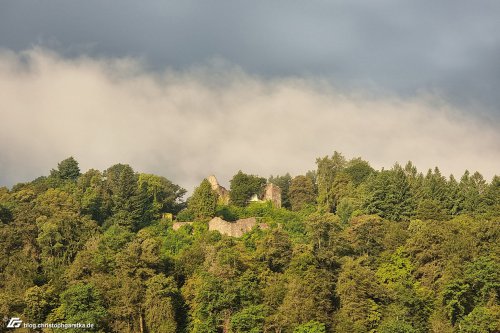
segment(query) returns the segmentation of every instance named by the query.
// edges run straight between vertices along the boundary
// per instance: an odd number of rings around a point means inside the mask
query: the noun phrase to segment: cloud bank
[[[43,48],[18,53],[3,51],[0,55],[0,185],[10,185],[45,174],[61,160],[72,155],[80,162],[81,169],[95,168],[104,169],[115,163],[130,163],[136,171],[160,174],[190,190],[209,174],[216,174],[224,185],[239,170],[264,176],[286,173],[299,174],[315,168],[315,159],[338,150],[348,157],[361,156],[377,168],[390,167],[396,162],[413,161],[422,172],[436,165],[446,174],[452,173],[459,177],[466,169],[479,171],[488,179],[499,173],[500,157],[500,127],[497,122],[468,115],[436,96],[426,95],[403,99],[399,97],[378,97],[365,91],[340,92],[327,83],[313,78],[303,79],[291,77],[277,79],[261,78],[216,61],[207,65],[180,71],[149,72],[134,59],[88,58],[67,59]]]
[[[173,0],[168,1],[146,0],[121,0],[119,6],[113,1],[91,0],[80,1],[48,0],[41,1],[17,0],[13,1],[0,1],[0,46],[11,50],[21,51],[36,45],[42,45],[68,57],[79,58],[83,53],[98,57],[140,57],[151,67],[162,70],[167,66],[183,70],[214,57],[221,57],[241,67],[247,72],[273,78],[281,76],[321,76],[347,92],[356,88],[388,90],[401,96],[410,96],[421,90],[438,92],[457,107],[475,112],[480,108],[492,116],[500,118],[500,19],[500,0],[452,0],[432,1],[428,0],[328,1],[323,0],[295,1],[237,0],[225,1]]]

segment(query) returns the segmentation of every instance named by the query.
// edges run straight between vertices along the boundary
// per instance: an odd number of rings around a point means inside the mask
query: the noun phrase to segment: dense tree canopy
[[[249,203],[250,196],[261,192],[267,182],[265,178],[238,172],[231,181],[231,204],[220,203],[207,180],[203,180],[186,203],[181,200],[186,191],[163,176],[135,172],[130,165],[116,164],[103,171],[92,169],[80,174],[77,161],[69,157],[47,176],[0,190],[0,318],[18,317],[29,323],[94,323],[94,332],[103,332],[324,333],[329,332],[438,333],[500,332],[500,178],[496,175],[489,183],[480,173],[467,171],[459,178],[445,177],[437,167],[421,174],[410,161],[403,167],[398,164],[389,169],[375,170],[359,157],[349,160],[337,153],[317,160],[317,170],[293,177],[289,175],[270,177],[269,181],[281,187],[287,204],[280,208],[264,203]],[[207,219],[219,215],[229,220],[255,217],[260,225],[236,239],[208,229]],[[0,333],[7,330],[5,321],[0,321]],[[180,225],[179,220],[191,222]]]
[[[230,181],[230,202],[235,205],[242,207],[246,205],[249,201],[252,195],[256,195],[260,196],[263,190],[266,183],[266,179],[258,176],[245,174],[240,170]]]
[[[290,205],[292,210],[297,211],[307,207],[309,205],[314,205],[316,200],[316,195],[313,182],[307,176],[300,175],[292,179],[288,194]]]

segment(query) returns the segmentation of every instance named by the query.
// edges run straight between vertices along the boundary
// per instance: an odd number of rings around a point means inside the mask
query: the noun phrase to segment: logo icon
[[[19,319],[21,318],[13,317],[12,319],[11,317],[7,325],[7,328],[19,328],[21,325],[22,324],[22,320]]]

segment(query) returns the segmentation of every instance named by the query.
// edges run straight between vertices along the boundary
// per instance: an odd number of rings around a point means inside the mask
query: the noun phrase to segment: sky
[[[377,168],[389,168],[396,162],[403,164],[410,159],[422,172],[437,165],[444,174],[454,173],[459,178],[464,170],[479,171],[488,179],[500,172],[500,4],[496,1],[328,1],[322,0],[300,1],[96,1],[30,1],[0,1],[0,185],[8,186],[46,174],[64,158],[74,156],[84,171],[90,168],[104,169],[116,163],[128,163],[137,171],[161,174],[191,191],[208,174],[215,174],[224,186],[238,170],[263,176],[289,173],[296,175],[315,168],[315,159],[339,151],[349,158],[361,156]]]

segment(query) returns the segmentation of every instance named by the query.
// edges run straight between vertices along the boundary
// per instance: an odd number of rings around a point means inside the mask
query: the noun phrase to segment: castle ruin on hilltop
[[[268,201],[272,202],[275,207],[281,208],[281,189],[276,185],[272,183],[268,183],[265,188],[262,195],[255,194],[250,198],[250,202],[264,202]],[[230,199],[228,190],[219,184],[217,179],[214,175],[210,175],[210,176],[206,178],[211,185],[213,191],[217,194],[219,199],[219,203],[227,205]]]
[[[264,194],[263,201],[271,201],[274,205],[275,207],[280,208],[281,208],[282,199],[281,196],[281,191],[280,187],[272,183],[268,183],[264,191]]]
[[[261,229],[267,229],[268,225],[264,223],[257,223],[257,219],[253,217],[242,219],[232,222],[228,222],[219,217],[213,217],[208,223],[208,229],[211,231],[217,231],[224,235],[235,237],[241,237],[244,233],[248,232],[257,226]],[[281,190],[276,184],[268,183],[264,189],[262,196],[255,194],[251,197],[250,202],[266,202],[270,201],[276,208],[281,208]],[[229,204],[230,196],[228,190],[219,184],[217,178],[213,175],[206,178],[211,185],[213,191],[217,194],[219,203],[225,205]],[[173,229],[176,230],[180,229],[183,225],[192,225],[193,222],[173,222]]]

